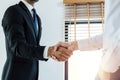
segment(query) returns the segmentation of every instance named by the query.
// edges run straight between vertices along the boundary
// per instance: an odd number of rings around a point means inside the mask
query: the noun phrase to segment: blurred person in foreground
[[[103,50],[103,54],[104,52],[100,66],[100,68],[97,76],[95,80],[120,80],[120,0],[105,0],[105,20],[104,27],[105,25],[104,32],[104,33],[100,35],[98,35],[94,37],[92,37],[88,39],[80,40],[67,43],[62,42],[58,43],[57,47],[58,46],[62,46],[70,48],[69,49],[74,51],[75,50],[85,51],[88,50],[86,51],[93,50],[98,50],[102,48]]]

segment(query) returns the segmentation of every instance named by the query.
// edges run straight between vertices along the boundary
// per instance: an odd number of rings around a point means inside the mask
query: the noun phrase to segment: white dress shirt
[[[120,0],[105,0],[105,22],[104,24],[105,26],[103,35],[99,35],[91,38],[90,39],[80,40],[78,42],[78,46],[80,50],[95,50],[101,48],[103,48],[104,55],[103,56],[101,63],[102,68],[107,72],[114,72],[118,70],[120,66]]]
[[[118,70],[120,66],[120,0],[105,0],[105,26],[103,40],[103,47],[105,51],[105,55],[103,57],[102,62],[102,66],[104,70],[105,68],[105,70],[110,72],[114,72]]]
[[[30,12],[33,18],[33,11],[32,10],[34,7],[27,2],[23,0],[21,1],[23,2]],[[44,56],[44,58],[48,59],[48,48],[50,47],[46,46],[44,50],[43,58]],[[37,28],[38,30],[38,26],[37,24]]]

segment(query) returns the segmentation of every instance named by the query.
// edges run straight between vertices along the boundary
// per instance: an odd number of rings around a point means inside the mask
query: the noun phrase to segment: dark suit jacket
[[[43,54],[45,46],[40,46],[39,43],[41,35],[41,22],[39,17],[37,16],[39,28],[38,36],[36,36],[34,28],[33,21],[32,17],[29,11],[25,5],[21,2],[20,3],[9,7],[6,11],[3,18],[2,23],[3,29],[4,31],[6,44],[7,58],[3,71],[2,80],[37,80],[38,76],[38,60],[45,60],[45,61],[47,60],[43,58]]]

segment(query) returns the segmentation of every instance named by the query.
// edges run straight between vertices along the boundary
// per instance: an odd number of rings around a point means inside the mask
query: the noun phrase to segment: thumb
[[[69,46],[70,45],[66,42],[59,42],[59,45],[62,47],[68,48]]]

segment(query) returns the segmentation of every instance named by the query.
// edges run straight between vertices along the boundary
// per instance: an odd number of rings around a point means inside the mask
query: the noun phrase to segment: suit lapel
[[[38,27],[38,34],[37,39],[38,43],[39,43],[41,36],[42,29],[41,25],[41,21],[38,15],[37,15]]]
[[[33,21],[32,15],[31,14],[28,9],[22,1],[20,1],[19,5],[23,8],[29,17],[30,20],[32,24],[32,26],[34,26]],[[34,27],[32,27],[32,29],[34,32],[36,39],[37,37]]]

